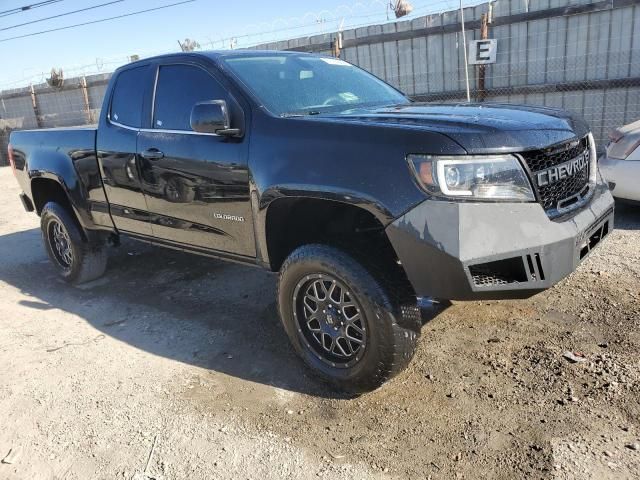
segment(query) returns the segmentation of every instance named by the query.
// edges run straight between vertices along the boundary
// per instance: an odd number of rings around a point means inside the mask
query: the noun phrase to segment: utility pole
[[[478,67],[478,101],[483,102],[486,97],[485,83],[486,69],[486,65],[481,63]],[[484,12],[481,16],[480,39],[483,40],[488,40],[488,14]]]
[[[462,34],[463,42],[465,71],[466,91],[467,102],[471,102],[470,94],[469,73],[468,69],[467,46],[466,38],[465,25],[463,5],[463,0],[460,0],[460,14],[462,29]]]

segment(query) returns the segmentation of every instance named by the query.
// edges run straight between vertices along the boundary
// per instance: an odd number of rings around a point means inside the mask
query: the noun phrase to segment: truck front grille
[[[570,208],[573,199],[578,202],[577,196],[582,196],[586,193],[590,175],[590,162],[579,172],[548,185],[539,186],[537,180],[537,174],[546,170],[574,159],[580,155],[586,152],[587,158],[590,155],[588,137],[586,136],[581,139],[568,142],[544,149],[525,152],[521,154],[532,173],[532,180],[537,189],[541,205],[547,212],[560,208]]]

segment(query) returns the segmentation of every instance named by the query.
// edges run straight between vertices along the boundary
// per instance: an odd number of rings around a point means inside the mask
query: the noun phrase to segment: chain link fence
[[[467,45],[474,40],[495,39],[497,43],[495,63],[465,66],[464,43],[460,10],[449,10],[408,20],[351,29],[338,34],[321,34],[259,45],[251,48],[304,51],[336,55],[377,75],[418,101],[435,102],[454,102],[467,101],[467,72],[471,101],[542,105],[569,110],[585,118],[590,125],[601,149],[604,145],[609,130],[640,118],[640,0],[497,0],[464,8],[464,24]],[[90,124],[97,122],[109,74],[65,79],[58,87],[44,84],[0,92],[0,164],[5,163],[8,134],[12,129],[41,128]],[[451,2],[442,0],[442,6],[450,8]]]
[[[419,101],[434,102],[450,102],[467,101],[466,81],[468,73],[471,100],[515,104],[531,104],[565,109],[585,118],[590,125],[601,149],[605,145],[609,129],[640,119],[640,0],[581,1],[577,0],[498,0],[463,9],[467,45],[476,40],[495,39],[497,44],[495,63],[465,66],[464,44],[460,11],[456,10],[384,25],[376,25],[343,32],[341,42],[336,34],[262,45],[256,48],[282,48],[329,53],[337,40],[341,44],[341,57],[370,71]],[[469,61],[475,51],[468,47]]]

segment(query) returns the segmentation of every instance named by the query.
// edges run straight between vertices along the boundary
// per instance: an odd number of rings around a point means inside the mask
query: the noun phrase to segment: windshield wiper
[[[312,111],[302,112],[294,112],[284,113],[280,115],[283,118],[301,117],[311,115],[319,115],[320,113],[319,111],[315,110],[310,110]]]

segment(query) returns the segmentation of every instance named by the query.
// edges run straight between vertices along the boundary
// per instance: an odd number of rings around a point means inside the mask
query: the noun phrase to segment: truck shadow
[[[55,321],[50,311],[57,309],[74,314],[86,321],[101,333],[153,354],[253,382],[324,398],[344,398],[344,395],[317,381],[293,351],[279,321],[276,306],[276,276],[261,269],[231,264],[127,240],[118,248],[111,249],[107,273],[103,278],[80,286],[70,286],[57,277],[42,248],[39,229],[0,236],[0,250],[7,261],[0,264],[0,280],[17,288],[28,297],[19,303],[33,311],[29,321]],[[426,320],[436,317],[441,310],[433,310]],[[53,341],[47,348],[55,350],[58,345]]]
[[[630,230],[640,230],[640,204],[634,204],[616,201],[615,208],[616,208],[615,225],[615,229]]]
[[[237,265],[125,240],[121,247],[111,250],[108,271],[104,277],[88,284],[73,287],[58,279],[43,250],[39,230],[34,229],[0,236],[0,253],[4,261],[0,265],[0,280],[20,290],[28,298],[20,301],[21,305],[34,311],[30,321],[47,321],[55,309],[75,314],[86,321],[101,333],[153,354],[241,379],[323,398],[345,398],[342,394],[319,382],[294,353],[279,322],[276,306],[276,276],[260,269]],[[640,229],[640,207],[618,204],[615,228]],[[424,323],[437,318],[442,309],[423,311]]]

